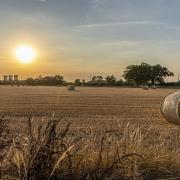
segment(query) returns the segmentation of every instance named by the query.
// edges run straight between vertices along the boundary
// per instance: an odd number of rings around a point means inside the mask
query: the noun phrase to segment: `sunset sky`
[[[120,78],[125,67],[130,64],[137,64],[143,61],[149,63],[155,64],[159,63],[166,66],[176,74],[180,73],[180,0],[0,0],[0,77],[4,74],[19,74],[22,79],[30,76],[62,74],[68,80],[72,80],[76,78],[88,78],[94,74],[103,75],[109,75],[113,74]],[[23,64],[19,63],[13,53],[16,48],[22,44],[26,44],[34,48],[37,53],[37,57],[32,64]]]

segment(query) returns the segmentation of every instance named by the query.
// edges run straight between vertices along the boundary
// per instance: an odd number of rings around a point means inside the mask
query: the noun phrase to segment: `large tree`
[[[150,80],[152,84],[155,84],[157,82],[161,83],[164,82],[164,78],[171,76],[174,76],[174,73],[169,71],[167,68],[168,67],[162,67],[162,66],[158,64],[151,67],[151,73]]]
[[[171,76],[175,75],[166,68],[168,67],[163,67],[160,65],[151,65],[146,63],[142,63],[139,65],[133,65],[127,66],[125,71],[124,72],[123,76],[128,82],[132,82],[136,83],[136,85],[144,84],[148,82],[152,82],[150,83],[155,84],[157,82],[164,82],[164,78],[169,77],[167,76]]]
[[[150,80],[151,65],[150,67],[150,65],[145,63],[141,63],[140,65],[133,65],[127,66],[125,71],[124,72],[123,76],[128,82],[132,82],[136,83],[136,85],[144,84],[145,83]]]

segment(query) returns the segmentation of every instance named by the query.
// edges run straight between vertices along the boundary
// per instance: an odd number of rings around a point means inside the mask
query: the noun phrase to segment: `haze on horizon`
[[[109,75],[113,74],[120,78],[126,66],[130,64],[137,64],[143,61],[148,63],[165,65],[176,74],[180,73],[180,20],[179,22],[180,13],[179,9],[180,5],[180,0],[99,0],[0,0],[0,56],[1,68],[0,75],[7,74],[18,74],[23,77],[54,74],[62,74],[67,79],[84,78],[88,79],[90,75],[98,74],[99,75]],[[13,54],[13,50],[19,45],[24,43],[29,44],[38,52],[38,56],[35,62],[31,64],[19,64]]]

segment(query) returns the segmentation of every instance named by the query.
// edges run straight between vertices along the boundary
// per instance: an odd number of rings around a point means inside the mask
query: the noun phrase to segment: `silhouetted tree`
[[[31,85],[34,83],[34,79],[33,78],[29,78],[27,79],[26,80],[26,84]]]
[[[35,79],[31,78],[26,79],[26,84],[33,85],[61,85],[64,81],[63,76],[57,75],[55,76],[46,76],[44,77],[40,76],[36,78]]]
[[[174,73],[169,71],[167,68],[168,67],[162,67],[162,66],[158,64],[159,65],[155,65],[151,67],[151,75],[150,80],[152,84],[155,84],[157,82],[162,83],[164,82],[164,78],[171,76],[174,76]]]
[[[102,81],[103,79],[103,77],[101,76],[93,76],[92,79],[93,83],[94,82]]]
[[[108,84],[112,85],[116,83],[116,77],[115,79],[114,75],[110,75],[112,76],[108,76],[105,78]]]
[[[81,80],[80,79],[76,79],[75,82],[76,85],[81,85]]]
[[[127,66],[125,71],[124,72],[123,77],[129,82],[134,82],[137,84],[135,85],[144,84],[148,82],[151,82],[153,84],[157,82],[161,82],[160,83],[164,82],[164,78],[169,76],[173,76],[174,75],[172,71],[171,73],[166,67],[162,67],[161,65],[151,65],[146,63],[142,63],[139,65],[133,65]]]
[[[123,77],[129,82],[135,82],[136,84],[137,85],[147,83],[150,79],[151,69],[151,65],[144,63],[139,64],[141,65],[133,65],[127,66],[125,71],[124,72]]]
[[[84,79],[82,79],[82,83],[85,84],[86,82],[86,80]]]

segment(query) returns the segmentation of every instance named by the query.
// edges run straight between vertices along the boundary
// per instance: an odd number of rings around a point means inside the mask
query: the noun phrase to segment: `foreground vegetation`
[[[157,179],[180,178],[179,165],[179,142],[178,138],[180,134],[179,128],[173,127],[169,127],[166,132],[156,129],[152,126],[145,130],[145,127],[140,127],[140,126],[128,123],[124,127],[118,120],[117,123],[119,130],[105,129],[98,134],[91,129],[87,131],[77,133],[71,130],[71,123],[67,123],[63,129],[61,126],[61,120],[54,117],[46,121],[42,119],[35,123],[32,116],[26,118],[24,125],[24,129],[18,133],[12,134],[7,122],[2,116],[1,120],[0,157],[1,161],[0,165],[1,179],[108,179]]]

